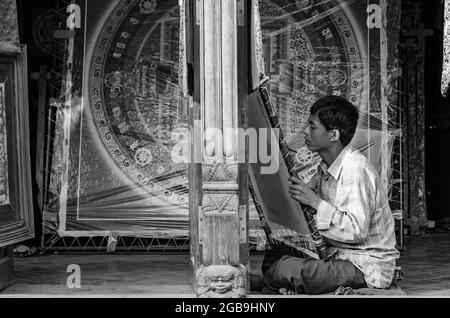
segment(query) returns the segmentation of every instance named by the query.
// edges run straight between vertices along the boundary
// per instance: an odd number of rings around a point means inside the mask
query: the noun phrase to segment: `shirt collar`
[[[327,166],[323,160],[322,160],[320,164],[321,168],[325,175],[331,175],[337,181],[339,177],[343,167],[343,165],[348,154],[352,152],[353,148],[349,145],[347,145],[340,153],[338,156],[331,165],[332,166],[328,167]]]

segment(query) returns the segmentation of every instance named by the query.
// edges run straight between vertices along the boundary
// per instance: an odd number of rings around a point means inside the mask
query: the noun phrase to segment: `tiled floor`
[[[171,254],[155,255],[132,254],[128,255],[88,255],[84,254],[76,255],[48,255],[19,259],[15,259],[15,284],[4,291],[0,292],[0,296],[41,295],[60,295],[64,296],[77,295],[98,295],[165,296],[189,297],[193,296],[192,282],[193,276],[189,267],[189,255],[175,255]],[[450,296],[450,233],[443,234],[429,234],[425,236],[405,238],[407,248],[399,262],[404,274],[404,278],[401,282],[401,286],[408,295],[415,296]],[[81,269],[81,289],[72,290],[67,287],[66,281],[70,274],[66,270],[70,264],[78,264]],[[257,295],[259,270],[263,255],[251,255],[251,266],[252,288]]]
[[[401,282],[402,289],[412,296],[450,296],[450,233],[445,233],[441,234],[427,234],[420,237],[406,237],[406,250],[399,261],[401,267],[404,274],[404,278]]]

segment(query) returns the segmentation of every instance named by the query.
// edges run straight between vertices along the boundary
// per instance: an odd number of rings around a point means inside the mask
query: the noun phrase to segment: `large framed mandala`
[[[96,130],[107,152],[112,158],[117,169],[123,172],[134,182],[151,194],[159,196],[172,203],[187,209],[188,198],[186,166],[187,150],[187,129],[188,125],[186,104],[180,94],[178,69],[179,61],[179,8],[174,1],[159,1],[154,0],[140,1],[124,0],[117,4],[102,27],[93,50],[89,67],[89,105]]]
[[[56,231],[62,236],[125,234],[159,236],[188,236],[189,230],[188,214],[187,139],[187,105],[180,92],[179,59],[180,9],[177,1],[135,0],[107,0],[87,1],[76,1],[83,18],[79,29],[75,29],[75,37],[66,40],[65,90],[61,103],[69,107],[58,112],[58,122],[55,140],[50,192],[54,194],[47,205],[45,230],[49,233]]]

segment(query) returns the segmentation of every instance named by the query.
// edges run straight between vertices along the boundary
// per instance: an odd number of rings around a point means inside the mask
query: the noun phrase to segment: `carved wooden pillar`
[[[248,197],[247,168],[245,163],[239,163],[239,148],[237,134],[238,127],[246,129],[248,85],[247,28],[247,2],[243,0],[196,0],[186,2],[187,28],[191,27],[194,31],[192,36],[187,32],[187,42],[191,39],[193,46],[187,53],[190,75],[193,85],[192,91],[193,101],[190,107],[191,156],[190,173],[191,259],[195,275],[195,289],[199,297],[244,297],[249,287],[249,260],[247,222],[248,218]]]

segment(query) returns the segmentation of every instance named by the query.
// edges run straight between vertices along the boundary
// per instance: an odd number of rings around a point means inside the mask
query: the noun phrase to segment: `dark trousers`
[[[335,291],[341,286],[357,289],[367,287],[363,273],[349,261],[345,260],[318,260],[310,258],[301,258],[273,253],[268,253],[263,260],[262,270],[264,277],[264,284],[263,293],[274,294],[278,294],[280,288],[284,288],[295,291],[300,294],[309,294],[313,295],[330,293]]]

